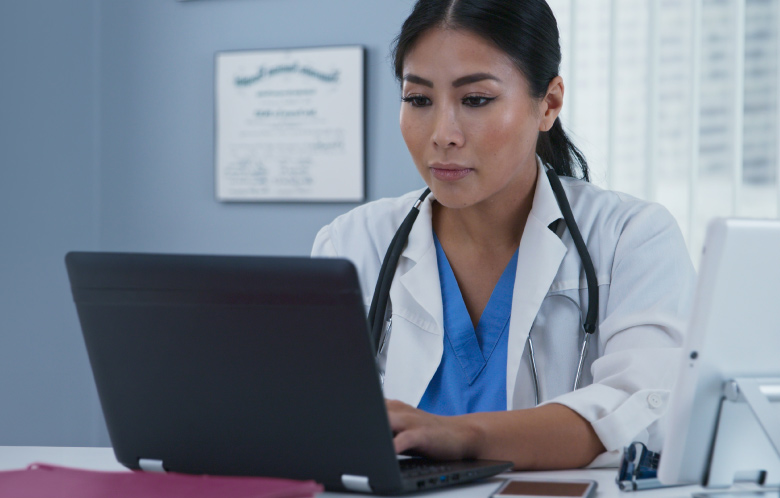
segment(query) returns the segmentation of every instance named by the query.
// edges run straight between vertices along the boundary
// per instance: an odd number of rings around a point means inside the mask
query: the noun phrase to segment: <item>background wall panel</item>
[[[422,186],[398,129],[399,89],[393,78],[388,55],[389,45],[412,5],[406,0],[385,1],[345,0],[330,3],[319,0],[198,0],[189,2],[138,0],[104,2],[101,19],[102,35],[100,50],[101,77],[102,210],[104,218],[101,244],[105,249],[258,254],[308,254],[317,229],[357,204],[257,203],[226,204],[214,200],[214,143],[213,76],[215,52],[230,50],[360,44],[367,48],[367,191],[369,199],[396,195]]]
[[[97,97],[96,46],[97,12],[93,0],[3,0],[0,4],[0,441],[0,445],[81,445],[95,443],[102,439],[102,421],[66,277],[63,257],[69,249],[97,249],[99,228],[97,148],[95,129]]]

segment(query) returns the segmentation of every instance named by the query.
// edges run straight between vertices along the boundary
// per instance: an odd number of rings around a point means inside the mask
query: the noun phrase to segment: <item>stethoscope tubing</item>
[[[430,193],[430,189],[426,188],[414,205],[395,234],[388,248],[382,263],[368,315],[368,320],[374,357],[379,354],[381,345],[386,341],[387,328],[383,327],[388,303],[390,289],[400,257],[406,245],[413,225],[419,213],[419,207]],[[573,391],[579,388],[591,334],[595,332],[599,306],[598,284],[594,266],[591,258],[575,220],[567,197],[558,176],[553,169],[549,168],[546,173],[564,219],[581,260],[586,277],[588,293],[588,308],[585,320],[582,326],[585,332],[580,352],[573,387]],[[527,341],[532,371],[532,380],[534,388],[536,406],[540,401],[540,388],[533,342],[529,333]]]
[[[536,365],[535,355],[532,338],[531,339],[530,332],[527,341],[529,352],[529,356],[532,369],[531,371],[532,375],[532,380],[534,388],[535,401],[535,405],[539,405],[540,401],[540,391],[538,377],[538,373]]]
[[[586,331],[581,348],[577,369],[573,386],[572,390],[577,390],[580,385],[582,373],[584,365],[585,358],[587,354],[590,340],[592,333],[587,333]]]
[[[378,354],[380,345],[382,343],[384,316],[386,312],[390,289],[400,257],[407,243],[409,234],[416,219],[419,214],[419,207],[430,192],[430,188],[426,188],[406,217],[392,239],[385,256],[382,264],[369,311],[368,320],[371,330],[371,338],[374,357]],[[387,270],[392,267],[392,271]]]
[[[582,263],[585,272],[588,291],[588,309],[583,327],[587,335],[593,333],[596,329],[596,324],[598,317],[599,301],[598,284],[595,269],[591,258],[573,215],[569,202],[559,178],[553,169],[548,169],[546,173],[555,196]]]

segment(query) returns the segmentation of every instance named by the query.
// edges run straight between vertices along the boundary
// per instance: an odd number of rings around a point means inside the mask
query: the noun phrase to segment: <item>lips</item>
[[[454,164],[433,163],[429,168],[433,176],[438,180],[451,182],[459,180],[469,175],[473,170],[473,169]]]

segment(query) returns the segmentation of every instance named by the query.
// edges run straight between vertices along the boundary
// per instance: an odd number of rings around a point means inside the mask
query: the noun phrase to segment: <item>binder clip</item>
[[[665,487],[657,478],[657,471],[661,453],[649,451],[643,443],[639,442],[635,442],[624,448],[621,464],[616,481],[621,491],[635,491]]]

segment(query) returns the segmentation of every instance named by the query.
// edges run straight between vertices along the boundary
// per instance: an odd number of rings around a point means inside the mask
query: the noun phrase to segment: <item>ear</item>
[[[556,76],[549,84],[546,94],[542,101],[542,104],[540,108],[543,112],[540,123],[539,131],[549,131],[552,127],[562,108],[563,103],[564,89],[563,81],[560,76]]]

